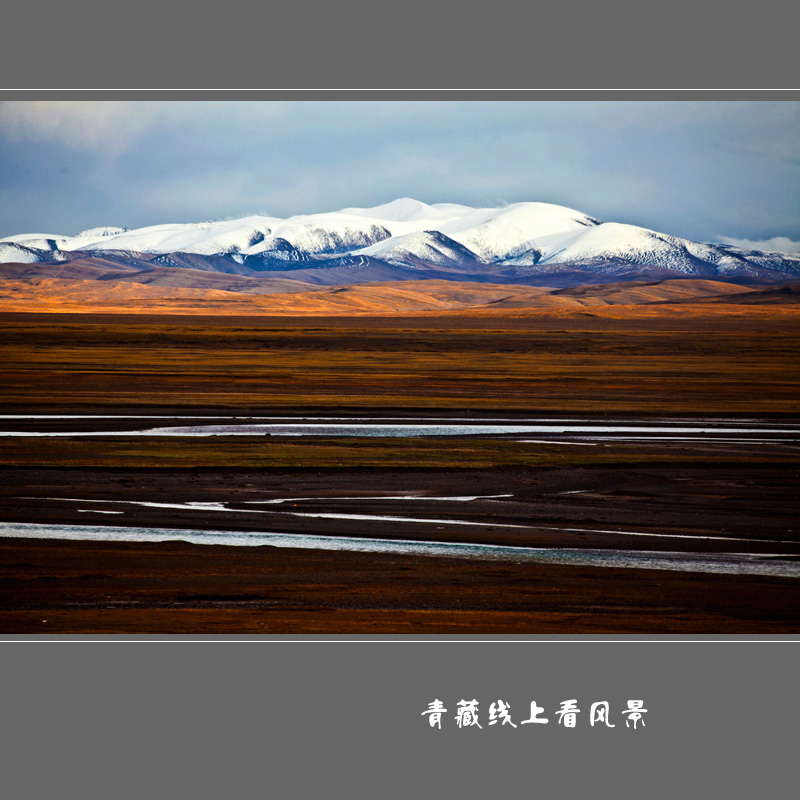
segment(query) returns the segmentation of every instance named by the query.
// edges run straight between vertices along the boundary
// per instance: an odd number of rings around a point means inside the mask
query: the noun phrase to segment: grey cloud
[[[794,241],[786,237],[775,237],[764,240],[758,240],[740,239],[723,236],[718,236],[717,241],[725,244],[729,244],[744,249],[760,250],[766,252],[800,253],[800,241]]]
[[[123,100],[107,103],[0,103],[0,196],[5,208],[0,236],[31,230],[68,233],[106,223],[133,227],[161,222],[184,222],[264,212],[280,216],[383,203],[401,195],[427,201],[484,205],[530,200],[561,203],[602,219],[628,222],[694,239],[713,240],[719,230],[743,239],[800,238],[800,102],[443,102],[437,101],[387,102],[127,102]]]

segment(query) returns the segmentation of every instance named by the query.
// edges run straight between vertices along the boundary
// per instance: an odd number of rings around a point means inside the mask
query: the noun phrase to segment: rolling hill
[[[34,233],[13,235],[0,240],[0,260],[5,280],[59,278],[122,280],[152,284],[165,281],[165,270],[183,270],[175,286],[263,293],[247,281],[228,283],[199,274],[271,279],[325,287],[425,279],[564,288],[589,284],[692,278],[752,285],[788,283],[800,279],[800,255],[788,253],[764,253],[723,244],[701,243],[618,222],[602,222],[576,210],[548,203],[526,202],[488,209],[452,204],[426,204],[406,197],[381,206],[280,218],[261,215],[217,222],[162,224],[132,230],[116,227],[95,228],[73,235]],[[151,278],[134,279],[130,275],[153,270]]]

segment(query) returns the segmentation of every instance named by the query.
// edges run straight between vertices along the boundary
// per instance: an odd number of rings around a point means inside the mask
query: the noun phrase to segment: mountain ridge
[[[732,245],[697,242],[625,223],[601,221],[573,209],[548,203],[524,202],[493,208],[479,208],[443,203],[430,205],[406,197],[378,206],[281,218],[259,215],[215,222],[163,224],[133,229],[106,226],[87,230],[74,236],[41,233],[19,234],[0,239],[0,263],[40,264],[45,278],[47,266],[99,258],[123,268],[179,268],[255,277],[261,275],[324,285],[347,285],[389,280],[438,279],[565,287],[622,280],[701,278],[752,284],[788,283],[800,278],[800,255],[746,250]]]

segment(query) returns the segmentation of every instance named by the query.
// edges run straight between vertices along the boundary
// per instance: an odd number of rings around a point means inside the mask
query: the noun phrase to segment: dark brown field
[[[0,628],[7,633],[84,633],[437,634],[473,634],[656,633],[783,634],[799,632],[796,581],[642,570],[491,563],[454,559],[205,545],[181,543],[146,544],[54,541],[31,539],[0,539],[5,576]]]
[[[615,306],[556,314],[523,310],[454,312],[415,316],[307,317],[217,317],[69,314],[1,314],[0,375],[3,413],[166,411],[269,412],[300,414],[314,411],[376,413],[417,410],[567,414],[794,414],[800,412],[800,311],[794,306],[673,305]]]
[[[679,304],[605,307],[558,313],[513,309],[405,316],[263,317],[24,314],[0,314],[0,414],[23,414],[395,415],[592,417],[598,419],[755,418],[796,423],[800,417],[800,317],[794,306]],[[469,509],[432,500],[413,507],[418,516],[486,522],[486,528],[289,517],[270,519],[281,531],[570,547],[800,553],[798,486],[800,451],[795,441],[761,446],[737,443],[620,443],[594,447],[524,444],[496,439],[254,439],[231,437],[192,440],[126,437],[0,438],[0,520],[234,530],[264,529],[265,521],[240,506],[225,514],[125,505],[117,517],[102,517],[103,501],[228,502],[283,496],[312,497],[312,508],[361,513],[409,515],[409,503],[370,502],[369,493],[448,495],[512,493],[513,499],[478,501]],[[193,545],[73,542],[2,538],[0,542],[0,632],[285,633],[796,633],[800,628],[799,580],[643,570],[488,563],[462,559]],[[547,526],[665,534],[664,538],[543,530]],[[58,424],[4,421],[6,431]],[[498,527],[522,522],[545,526],[536,531]],[[717,535],[735,540],[723,544],[700,537]],[[108,431],[132,424],[114,421]]]

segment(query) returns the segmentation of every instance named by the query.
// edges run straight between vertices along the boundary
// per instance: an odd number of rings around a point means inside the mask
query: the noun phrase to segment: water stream
[[[184,529],[26,523],[0,523],[0,536],[82,540],[143,542],[182,541],[198,544],[215,544],[380,553],[403,555],[452,557],[499,560],[514,562],[606,567],[657,569],[679,571],[774,576],[800,578],[800,561],[788,555],[763,555],[744,553],[701,553],[518,547],[465,543],[446,543],[412,540],[388,540],[371,538],[264,532],[225,531]]]

